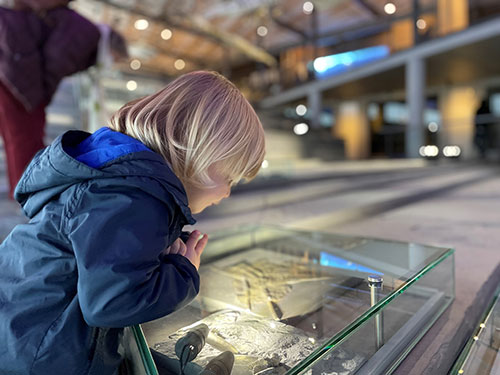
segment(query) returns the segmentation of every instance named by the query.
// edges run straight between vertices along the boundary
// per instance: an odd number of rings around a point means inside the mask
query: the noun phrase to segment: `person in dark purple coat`
[[[15,188],[25,168],[37,151],[43,148],[43,140],[45,124],[45,109],[50,102],[62,78],[87,68],[95,63],[100,35],[99,29],[91,22],[67,7],[68,0],[0,0],[0,134],[3,138],[8,170],[8,177],[11,199]]]

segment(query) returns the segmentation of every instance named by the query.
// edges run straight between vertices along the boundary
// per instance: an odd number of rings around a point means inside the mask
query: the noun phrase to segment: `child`
[[[196,223],[190,213],[197,213],[229,196],[231,185],[243,178],[252,179],[258,171],[264,156],[264,138],[262,126],[253,109],[234,85],[217,73],[193,72],[176,79],[158,93],[128,103],[113,116],[108,127],[91,134],[70,130],[37,155],[28,167],[16,189],[15,195],[30,220],[29,224],[16,226],[0,247],[0,374],[65,374],[116,374],[121,360],[118,350],[123,327],[161,318],[193,300],[199,289],[198,265],[208,238],[195,230],[184,243],[180,238],[183,225]]]

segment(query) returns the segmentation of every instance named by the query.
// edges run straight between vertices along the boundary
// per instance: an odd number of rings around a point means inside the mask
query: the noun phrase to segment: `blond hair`
[[[126,104],[114,114],[110,120],[109,127],[139,140],[152,150],[162,155],[182,182],[189,182],[197,186],[204,187],[214,185],[208,174],[208,168],[213,165],[222,176],[235,183],[242,179],[250,180],[257,174],[264,158],[265,146],[263,127],[252,106],[232,83],[216,72],[196,71],[181,76],[170,83],[163,89],[156,93],[133,101]]]

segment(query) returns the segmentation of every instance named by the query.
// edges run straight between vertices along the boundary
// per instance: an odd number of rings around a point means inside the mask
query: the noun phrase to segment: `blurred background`
[[[236,186],[230,199],[199,214],[197,228],[210,233],[241,224],[272,223],[291,227],[455,247],[456,252],[457,299],[395,372],[399,374],[446,374],[461,347],[500,279],[499,256],[500,222],[500,1],[494,0],[134,0],[74,0],[68,6],[95,24],[106,24],[124,37],[129,56],[109,66],[94,66],[85,71],[63,79],[47,110],[46,144],[68,129],[94,131],[105,124],[105,119],[126,102],[155,92],[177,76],[193,70],[216,70],[234,82],[255,107],[266,130],[267,154],[260,173],[253,182]],[[16,224],[25,221],[16,203],[8,200],[5,163],[0,164],[0,239]]]

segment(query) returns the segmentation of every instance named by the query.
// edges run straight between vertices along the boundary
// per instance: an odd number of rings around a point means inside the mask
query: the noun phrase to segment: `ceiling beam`
[[[256,46],[247,40],[233,33],[228,33],[211,24],[210,22],[198,16],[173,16],[164,14],[160,16],[150,15],[136,9],[131,9],[123,5],[107,0],[97,0],[97,1],[118,9],[122,9],[139,16],[145,17],[150,19],[190,33],[211,39],[226,46],[236,50],[253,60],[264,64],[271,67],[277,65],[277,61],[275,57],[262,48]]]
[[[386,14],[381,10],[380,10],[369,3],[365,0],[355,0],[355,3],[359,5],[362,8],[366,10],[373,16],[378,17],[383,16]]]
[[[278,16],[276,15],[276,11],[278,8],[273,7],[269,7],[269,15],[272,21],[278,25],[279,26],[295,33],[302,37],[303,41],[305,42],[311,39],[311,36],[309,35],[304,31],[300,29],[285,21]]]

